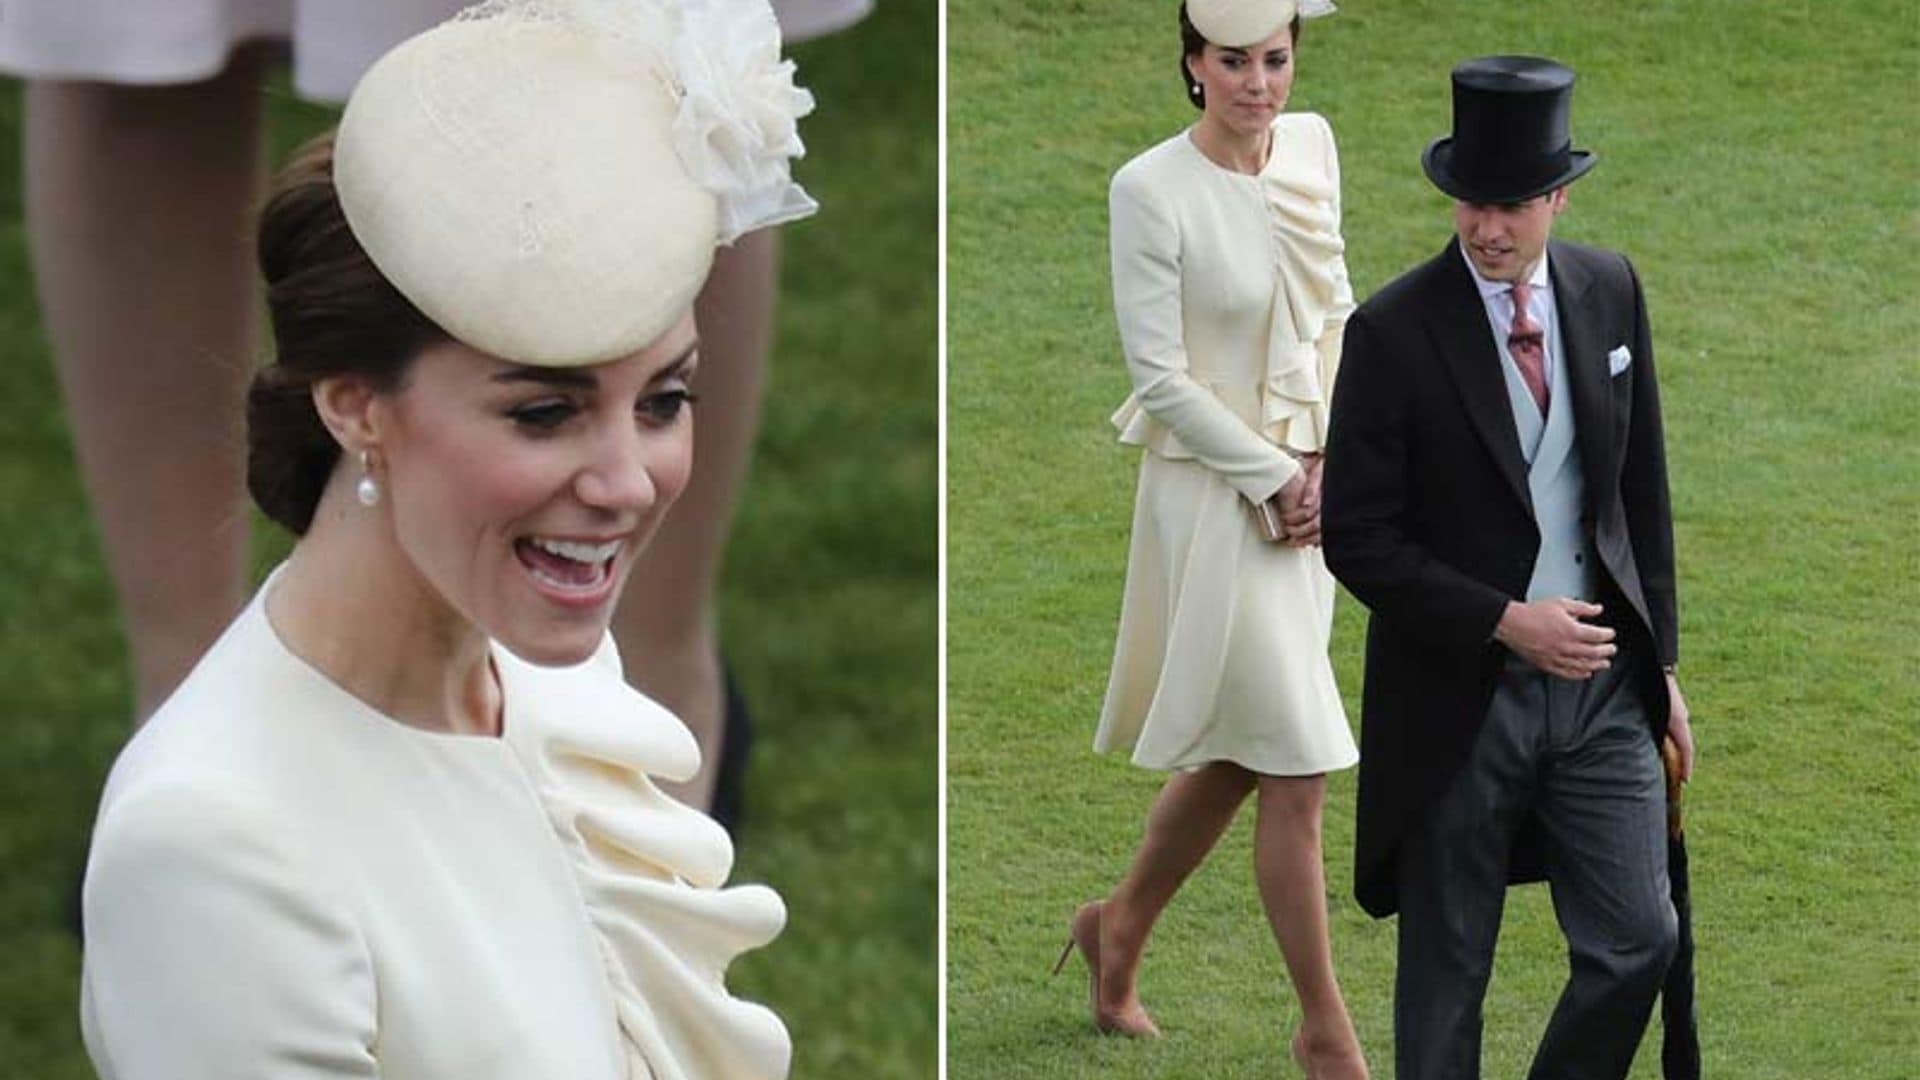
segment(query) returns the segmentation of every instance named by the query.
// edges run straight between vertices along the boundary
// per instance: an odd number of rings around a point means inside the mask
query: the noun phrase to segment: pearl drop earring
[[[380,488],[371,471],[371,456],[369,451],[363,450],[359,452],[359,461],[362,471],[362,475],[356,485],[356,496],[361,505],[371,508],[379,503],[381,494]]]

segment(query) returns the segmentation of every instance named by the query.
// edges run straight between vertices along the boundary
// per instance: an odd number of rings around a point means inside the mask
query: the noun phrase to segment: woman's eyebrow
[[[596,375],[583,369],[542,367],[529,365],[516,365],[493,375],[491,380],[498,383],[531,383],[568,389],[593,390],[598,386]],[[696,339],[673,360],[650,377],[649,383],[682,375],[694,365],[700,342]]]
[[[528,366],[515,366],[492,376],[493,381],[503,383],[527,382],[573,389],[593,389],[597,384],[597,379],[590,373],[574,369],[562,369]]]
[[[697,362],[700,342],[696,339],[672,361],[654,374],[649,380],[650,384],[674,378],[685,378]]]

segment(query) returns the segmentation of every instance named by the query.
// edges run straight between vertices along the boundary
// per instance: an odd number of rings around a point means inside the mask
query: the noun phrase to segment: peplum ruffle
[[[786,911],[777,893],[761,885],[723,887],[734,857],[730,840],[717,822],[661,793],[651,779],[687,780],[700,764],[696,742],[677,718],[624,683],[610,645],[586,667],[544,670],[494,649],[510,721],[506,736],[521,756],[576,875],[602,953],[633,1080],[777,1080],[788,1075],[792,1044],[782,1021],[764,1006],[732,997],[724,983],[725,969],[737,955],[770,942],[784,926]]]

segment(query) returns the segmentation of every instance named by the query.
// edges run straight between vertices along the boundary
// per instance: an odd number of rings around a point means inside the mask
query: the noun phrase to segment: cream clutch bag
[[[1264,540],[1273,543],[1285,543],[1287,539],[1279,512],[1270,499],[1256,503],[1250,503],[1251,513],[1257,529]]]

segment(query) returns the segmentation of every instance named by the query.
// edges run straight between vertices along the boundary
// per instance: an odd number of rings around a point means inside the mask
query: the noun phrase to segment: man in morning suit
[[[1596,162],[1568,136],[1573,71],[1545,59],[1491,56],[1453,70],[1453,134],[1426,149],[1425,174],[1455,202],[1455,237],[1440,254],[1381,289],[1351,316],[1333,399],[1322,511],[1325,552],[1331,571],[1369,608],[1355,889],[1370,914],[1399,914],[1395,1036],[1398,1080],[1480,1077],[1481,1010],[1508,883],[1546,878],[1570,955],[1570,974],[1532,1063],[1532,1079],[1625,1077],[1675,948],[1676,918],[1669,892],[1661,738],[1671,735],[1689,772],[1693,743],[1678,685],[1675,569],[1660,412],[1645,301],[1633,268],[1621,254],[1548,240],[1570,185]]]

